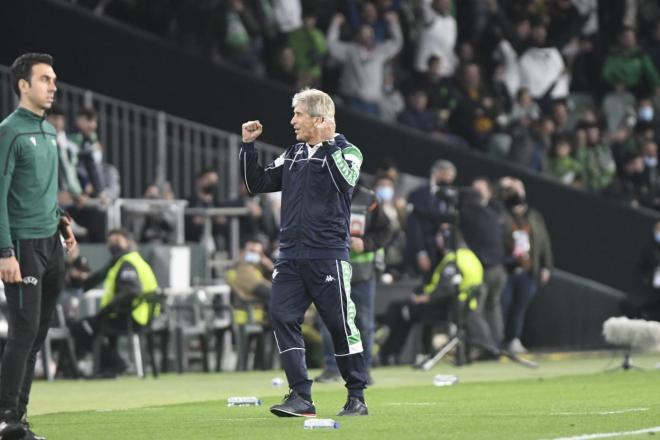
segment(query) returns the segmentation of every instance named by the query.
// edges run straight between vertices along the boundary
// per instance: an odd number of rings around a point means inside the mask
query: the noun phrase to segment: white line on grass
[[[221,421],[240,422],[244,421],[265,420],[273,420],[273,417],[251,417],[247,418],[215,418],[212,420],[217,421]]]
[[[600,433],[580,435],[581,436],[567,437],[556,438],[552,440],[588,440],[606,438],[625,436],[629,436],[645,434],[650,434],[660,432],[660,426],[632,431],[613,432],[607,433]]]
[[[441,402],[389,402],[391,403],[386,403],[387,406],[428,406],[441,404]]]
[[[562,412],[550,413],[550,415],[572,416],[577,415],[603,415],[620,414],[634,412],[642,412],[650,410],[650,408],[630,408],[626,409],[603,411],[577,412]]]

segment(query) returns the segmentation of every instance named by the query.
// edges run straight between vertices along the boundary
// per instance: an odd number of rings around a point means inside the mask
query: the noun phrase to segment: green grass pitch
[[[458,368],[444,362],[428,372],[415,371],[407,367],[374,369],[375,385],[367,390],[369,417],[351,418],[334,418],[346,398],[342,384],[314,384],[313,391],[319,418],[333,418],[342,424],[338,430],[303,430],[303,419],[294,418],[286,419],[273,417],[268,410],[269,406],[280,401],[287,389],[272,387],[271,380],[274,376],[284,377],[281,371],[238,373],[168,375],[141,380],[127,376],[118,380],[36,382],[33,388],[30,417],[35,432],[45,434],[49,440],[159,439],[306,439],[318,437],[377,439],[549,439],[597,434],[626,433],[655,428],[658,432],[645,432],[626,439],[660,435],[660,370],[656,368],[660,360],[660,354],[635,357],[635,362],[647,370],[606,372],[605,368],[620,365],[621,357],[596,356],[586,357],[546,357],[538,359],[541,366],[535,371],[507,362],[488,362]],[[257,395],[264,401],[261,407],[226,407],[227,396]],[[431,379],[437,374],[456,374],[460,383],[450,387],[434,387]]]

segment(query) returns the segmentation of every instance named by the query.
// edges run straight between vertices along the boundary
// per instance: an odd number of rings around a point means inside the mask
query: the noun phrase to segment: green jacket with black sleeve
[[[20,107],[0,123],[0,249],[12,247],[15,240],[45,238],[53,236],[58,229],[60,213],[57,200],[58,184],[58,150],[55,128],[42,117],[24,108]]]

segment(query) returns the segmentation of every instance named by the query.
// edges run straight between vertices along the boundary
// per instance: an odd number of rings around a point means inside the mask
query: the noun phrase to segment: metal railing
[[[238,197],[239,179],[238,155],[240,140],[238,135],[151,109],[116,99],[58,81],[56,104],[63,109],[67,117],[69,131],[73,132],[76,115],[81,108],[94,108],[98,114],[98,131],[100,143],[104,146],[106,161],[117,167],[120,175],[123,198],[141,198],[148,185],[157,184],[162,188],[165,182],[169,182],[177,198],[185,198],[194,193],[195,176],[201,169],[216,169],[220,178],[219,193],[221,200],[229,200]],[[9,68],[0,64],[0,119],[5,117],[15,109],[17,102],[11,86]],[[281,153],[283,149],[259,142],[259,149],[262,153],[264,163],[268,163]]]

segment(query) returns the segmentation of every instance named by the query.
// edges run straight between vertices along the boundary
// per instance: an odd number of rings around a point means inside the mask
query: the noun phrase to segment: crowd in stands
[[[453,145],[480,150],[544,174],[564,184],[607,195],[635,206],[658,208],[657,151],[660,111],[660,7],[655,0],[511,0],[210,0],[194,2],[177,1],[77,0],[79,4],[176,42],[190,52],[274,80],[296,89],[306,86],[321,87],[351,107],[406,126]]]
[[[347,107],[404,126],[456,147],[474,149],[520,165],[564,184],[653,209],[660,209],[660,186],[657,142],[660,136],[660,7],[654,0],[610,1],[605,9],[597,0],[409,0],[228,0],[180,1],[78,0],[79,4],[177,42],[191,52],[296,88],[316,86],[328,91]],[[548,282],[553,265],[550,237],[540,214],[527,205],[523,182],[506,176],[495,183],[477,178],[468,191],[453,188],[457,172],[453,164],[442,160],[433,165],[430,180],[415,188],[403,182],[394,162],[384,161],[368,186],[375,191],[393,230],[385,250],[385,282],[413,272],[428,284],[448,249],[447,223],[454,232],[452,246],[470,248],[483,266],[483,287],[478,294],[476,331],[488,346],[506,347],[515,353],[525,351],[520,341],[525,312],[538,287]],[[75,122],[75,133],[67,133],[63,113],[55,108],[48,117],[57,130],[60,149],[60,204],[70,212],[79,227],[77,234],[102,243],[106,230],[104,206],[120,196],[119,172],[104,160],[97,134],[97,117],[93,110],[82,109]],[[198,171],[194,192],[186,196],[192,208],[247,207],[248,215],[240,218],[240,242],[259,250],[245,248],[235,271],[248,273],[254,286],[267,284],[267,269],[246,270],[244,266],[277,259],[279,205],[278,194],[250,197],[242,184],[235,200],[221,200],[218,194],[218,171],[206,168]],[[142,241],[168,241],[173,229],[172,220],[162,216],[147,216],[137,236]],[[230,233],[228,217],[212,217],[213,249],[227,250]],[[203,240],[205,218],[187,216],[186,240]],[[145,190],[145,198],[174,199],[171,189],[152,185]],[[421,306],[415,299],[398,307]],[[458,191],[455,200],[447,188]]]

